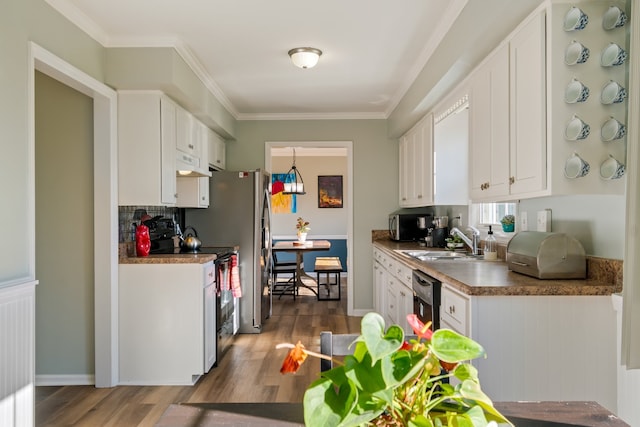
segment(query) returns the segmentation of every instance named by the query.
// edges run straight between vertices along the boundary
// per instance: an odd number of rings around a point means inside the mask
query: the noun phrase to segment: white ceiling
[[[468,0],[325,0],[318,2],[298,0],[48,0],[46,1],[103,45],[109,47],[174,46],[194,65],[204,71],[201,79],[208,79],[223,94],[220,100],[236,118],[242,119],[284,115],[300,115],[337,117],[386,118],[405,93]],[[323,51],[319,64],[314,69],[300,70],[292,64],[287,53],[292,47],[312,46]]]
[[[440,44],[449,50],[453,39],[458,60],[447,73],[458,80],[469,69],[469,65],[496,43],[514,26],[539,0],[331,0],[315,1],[299,0],[44,0],[105,47],[175,47],[213,94],[236,119],[348,118],[388,118],[410,87],[424,76],[423,68]],[[323,51],[318,65],[312,69],[299,69],[292,64],[287,53],[292,47],[313,46]]]

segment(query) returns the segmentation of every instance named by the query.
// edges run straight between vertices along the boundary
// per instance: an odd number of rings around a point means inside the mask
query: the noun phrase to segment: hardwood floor
[[[325,329],[340,333],[357,333],[360,329],[360,317],[350,317],[346,315],[346,285],[343,278],[341,301],[317,301],[315,296],[301,295],[294,302],[291,296],[283,296],[281,300],[274,298],[273,316],[265,322],[262,334],[251,335],[245,334],[237,336],[233,345],[214,368],[193,386],[123,386],[99,389],[89,386],[36,387],[36,426],[153,426],[170,404],[184,402],[301,402],[306,387],[318,376],[320,363],[318,359],[309,357],[296,375],[281,375],[279,370],[286,353],[286,349],[276,350],[275,345],[281,342],[296,342],[300,340],[310,350],[319,351],[319,333]]]

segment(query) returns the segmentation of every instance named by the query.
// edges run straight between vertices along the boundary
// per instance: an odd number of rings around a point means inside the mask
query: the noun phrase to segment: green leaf
[[[353,409],[354,403],[357,397],[357,390],[351,383],[346,383],[336,389],[331,381],[325,378],[321,378],[311,384],[305,393],[303,400],[305,425],[314,427],[337,426],[349,413]]]
[[[472,365],[467,363],[462,363],[457,365],[454,371],[455,377],[462,381],[469,379],[478,382],[478,372],[476,368]]]
[[[461,385],[459,390],[461,395],[466,399],[473,400],[477,402],[483,402],[488,405],[492,405],[492,401],[487,395],[483,393],[478,382],[471,380],[464,380]]]
[[[384,330],[385,326],[384,319],[378,313],[370,312],[365,315],[361,322],[361,333],[371,358],[374,363],[384,357],[394,352],[401,346],[404,339],[404,331],[397,325],[392,325],[385,335]]]
[[[438,358],[446,362],[453,363],[457,363],[462,361],[469,360],[485,355],[485,352],[482,346],[471,339],[448,329],[439,329],[434,332],[431,341],[431,349]]]

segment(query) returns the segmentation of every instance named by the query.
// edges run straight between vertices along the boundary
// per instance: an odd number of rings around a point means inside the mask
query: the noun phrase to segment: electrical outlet
[[[537,212],[537,231],[546,232],[551,232],[551,209],[545,209]]]
[[[528,231],[528,219],[527,212],[521,212],[519,215],[520,220],[519,225],[519,231]]]

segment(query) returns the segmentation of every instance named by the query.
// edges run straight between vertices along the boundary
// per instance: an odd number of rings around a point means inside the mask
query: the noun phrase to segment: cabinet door
[[[424,206],[431,205],[433,201],[433,114],[428,114],[419,124],[416,130],[414,141],[415,146],[414,151],[414,159],[415,164],[414,171],[414,180],[415,184],[414,203],[415,206]]]
[[[226,165],[225,162],[226,148],[224,139],[208,128],[207,137],[207,142],[209,151],[208,160],[209,165],[215,169],[224,170]]]
[[[161,118],[161,203],[169,205],[173,205],[177,202],[176,179],[176,105],[165,97],[162,97],[160,102],[161,108],[160,114]]]
[[[521,30],[516,33],[510,42],[511,108],[511,134],[510,165],[511,195],[517,195],[546,189],[546,110],[545,83],[545,14],[536,14]]]
[[[498,196],[507,195],[509,191],[509,47],[505,45],[494,53],[474,74],[471,85],[470,104],[470,156],[469,160],[470,170],[470,192],[472,200],[485,200]]]
[[[373,300],[374,311],[375,311],[385,317],[386,285],[386,273],[382,265],[378,262],[374,261],[373,266],[374,292],[374,302]]]
[[[408,176],[409,172],[408,168],[410,144],[410,135],[403,135],[399,142],[399,203],[401,207],[406,207],[410,204],[409,198],[408,183],[409,179]]]
[[[400,284],[398,292],[398,307],[397,324],[403,328],[405,334],[412,334],[414,333],[412,328],[407,321],[407,315],[413,313],[414,307],[413,290],[406,286]]]
[[[443,283],[441,294],[441,307],[440,311],[441,321],[441,325],[449,325],[454,330],[462,335],[469,336],[471,329],[468,323],[471,317],[469,312],[470,308],[470,303],[468,297],[467,297],[444,284]]]
[[[394,324],[398,324],[397,318],[398,320],[399,303],[397,287],[398,287],[398,283],[396,278],[390,275],[387,275],[386,297],[385,322],[387,326]]]
[[[199,159],[201,153],[200,144],[201,144],[200,140],[203,133],[201,128],[203,125],[190,113],[179,106],[176,106],[176,122],[177,136],[176,145],[177,149],[194,157]]]
[[[177,177],[177,197],[176,206],[184,208],[205,208],[209,206],[209,177]]]

